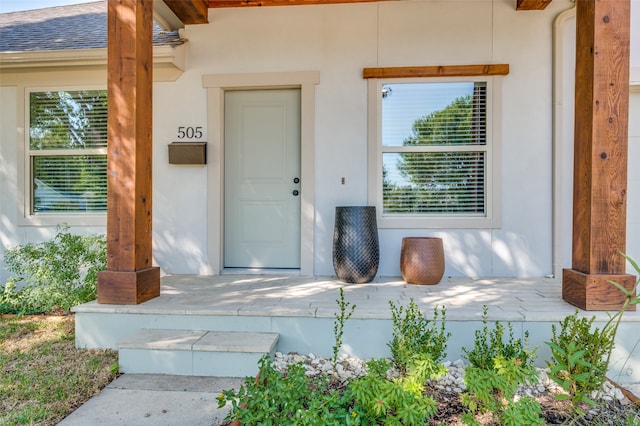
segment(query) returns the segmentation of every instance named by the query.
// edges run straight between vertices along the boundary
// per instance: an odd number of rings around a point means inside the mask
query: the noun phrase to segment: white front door
[[[229,91],[225,92],[224,127],[224,268],[300,268],[300,89],[279,89],[275,90],[255,90]]]

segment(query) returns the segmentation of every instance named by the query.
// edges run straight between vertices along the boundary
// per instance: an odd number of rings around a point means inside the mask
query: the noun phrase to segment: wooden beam
[[[392,67],[364,68],[363,73],[363,78],[401,78],[424,77],[446,77],[469,76],[506,75],[509,73],[509,64],[486,64],[484,65],[460,65],[438,66]]]
[[[517,0],[516,10],[543,10],[550,4],[552,0]]]
[[[396,0],[209,0],[209,8],[243,7],[279,6],[311,5],[331,4],[348,3],[370,2],[383,1],[398,1]]]
[[[117,304],[136,304],[160,295],[160,269],[152,266],[152,210],[151,206],[152,184],[152,21],[152,2],[147,0],[108,0],[108,134],[107,165],[107,270],[98,274],[98,303]]]
[[[563,271],[563,299],[583,309],[594,310],[610,310],[620,306],[624,298],[608,281],[615,281],[630,289],[636,278],[626,274],[626,260],[619,254],[626,249],[626,220],[628,139],[630,16],[630,0],[582,0],[576,2],[576,62],[573,220],[572,268]]]
[[[164,2],[178,18],[183,24],[204,24],[208,23],[208,16],[209,0],[163,0]]]

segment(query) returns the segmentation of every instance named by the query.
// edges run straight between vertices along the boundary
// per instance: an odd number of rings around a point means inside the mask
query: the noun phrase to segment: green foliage
[[[548,362],[550,370],[549,377],[561,386],[570,396],[559,395],[560,398],[570,398],[576,407],[584,401],[592,406],[596,404],[587,396],[593,391],[600,389],[605,379],[607,364],[605,357],[609,347],[613,345],[614,336],[611,328],[600,329],[591,327],[596,317],[586,318],[579,318],[577,310],[573,315],[566,317],[560,324],[560,331],[552,324],[552,339],[547,344],[552,350],[552,361]]]
[[[226,420],[239,420],[244,425],[273,425],[286,424],[309,425],[330,425],[353,424],[351,413],[340,392],[329,388],[329,382],[322,378],[310,378],[305,373],[303,364],[290,365],[286,373],[280,373],[274,369],[269,358],[265,356],[259,361],[260,373],[258,377],[248,377],[238,391],[232,389],[223,391],[218,397],[218,408],[224,407],[227,402],[231,402],[231,409]]]
[[[233,389],[224,391],[217,397],[219,408],[231,403],[231,409],[225,420],[238,420],[244,425],[275,425],[286,424],[322,426],[327,425],[374,425],[378,424],[401,425],[423,424],[436,410],[436,402],[424,393],[425,376],[412,378],[411,380],[401,379],[390,380],[385,377],[391,363],[385,359],[368,361],[368,375],[350,381],[346,388],[337,386],[325,376],[315,377],[306,376],[303,364],[290,365],[285,373],[280,373],[274,369],[268,357],[263,357],[259,363],[260,371],[259,376],[246,378],[244,383],[237,391]],[[415,385],[421,381],[420,387]]]
[[[483,328],[476,331],[474,347],[470,350],[463,348],[463,352],[471,365],[465,369],[465,381],[468,391],[461,396],[462,403],[467,409],[463,416],[464,424],[477,425],[476,414],[490,411],[502,424],[509,425],[524,424],[533,425],[545,423],[540,416],[542,410],[537,402],[532,399],[522,402],[523,398],[515,400],[515,396],[518,386],[525,383],[534,383],[538,381],[538,375],[532,364],[535,358],[535,349],[528,350],[528,333],[525,332],[525,341],[514,338],[511,324],[507,322],[508,337],[505,342],[505,326],[497,321],[494,328],[490,329],[487,322],[488,309],[485,305],[483,312]]]
[[[266,356],[260,362],[259,378],[248,377],[240,390],[224,391],[218,398],[219,408],[230,402],[232,408],[226,420],[240,420],[241,424],[275,425],[280,424],[313,425],[410,425],[425,424],[436,412],[436,402],[424,391],[427,379],[437,379],[445,370],[439,362],[443,357],[449,335],[444,332],[445,312],[442,308],[442,323],[439,328],[426,320],[412,300],[408,308],[398,307],[390,303],[394,328],[393,339],[388,345],[392,352],[394,366],[404,366],[404,374],[397,378],[388,378],[391,361],[384,359],[371,360],[367,363],[368,371],[365,376],[339,384],[326,375],[308,377],[302,364],[289,366],[287,373],[276,372]],[[490,412],[495,422],[507,426],[544,424],[541,407],[534,398],[517,396],[518,385],[537,382],[539,376],[532,364],[535,358],[535,349],[528,349],[528,332],[523,340],[515,338],[511,324],[496,323],[491,329],[487,323],[488,310],[486,305],[483,309],[483,327],[475,333],[474,348],[462,350],[471,365],[465,369],[465,381],[468,391],[460,396],[466,411],[460,418],[467,425],[480,425],[477,414]],[[334,349],[334,361],[341,346],[344,325],[356,307],[345,301],[342,289],[337,304],[341,311],[335,315],[334,332],[336,342]],[[576,344],[567,351],[556,345],[565,352],[571,365],[582,365],[586,352]],[[625,290],[627,300],[625,307],[640,300],[635,294],[637,283],[633,290]],[[621,317],[616,314],[610,319],[612,338]],[[578,325],[575,335],[582,335],[591,328],[591,323]],[[620,424],[634,424],[636,417],[631,415]],[[434,311],[434,323],[439,317],[437,307]],[[560,338],[554,328],[554,340]],[[565,319],[568,324],[573,320]]]
[[[517,359],[499,356],[494,359],[493,368],[488,369],[470,366],[465,369],[465,382],[467,386],[468,392],[462,395],[462,402],[467,408],[467,418],[474,418],[477,413],[484,412],[490,412],[504,421],[505,414],[512,417],[525,416],[520,410],[526,408],[530,412],[528,405],[518,405],[514,398],[519,385],[527,382],[532,383],[537,381],[537,373],[534,367],[530,365],[524,365]],[[531,425],[539,423],[529,421],[514,424],[526,424]],[[538,412],[542,410],[539,406],[532,412]],[[530,404],[538,404],[534,399]],[[468,425],[474,422],[467,422]]]
[[[505,426],[540,425],[546,424],[542,416],[542,409],[539,403],[534,398],[528,397],[522,397],[505,408],[502,413],[501,424]]]
[[[629,306],[640,304],[640,299],[637,295],[637,290],[640,280],[638,280],[630,290],[615,282],[610,283],[624,293],[625,301],[617,313],[611,316],[602,329],[592,326],[596,317],[586,318],[579,318],[577,311],[560,322],[560,331],[552,324],[552,340],[546,343],[552,350],[552,360],[547,362],[550,369],[549,377],[557,383],[566,391],[569,395],[557,395],[558,399],[570,399],[576,412],[581,413],[580,404],[586,403],[594,407],[595,403],[589,396],[592,392],[599,390],[606,379],[606,375],[618,327],[624,313]],[[640,268],[637,263],[627,256],[623,255],[640,276]]]
[[[348,400],[353,400],[353,410],[356,414],[353,418],[358,419],[358,424],[412,425],[417,424],[424,424],[436,411],[436,402],[429,396],[424,394],[424,384],[431,367],[421,369],[417,368],[412,370],[412,375],[405,377],[390,380],[385,376],[390,364],[386,359],[369,361],[367,375],[349,382],[345,395]]]
[[[105,120],[107,108],[107,90],[84,90],[80,91],[62,91],[30,92],[30,150],[90,148],[103,147],[107,145],[107,128]]]
[[[433,330],[433,336],[438,339],[437,348],[420,352],[406,359],[405,375],[395,379],[386,378],[391,364],[387,359],[371,360],[367,363],[368,370],[366,376],[349,381],[345,387],[333,382],[330,376],[308,377],[303,364],[290,365],[286,373],[280,373],[274,369],[268,357],[263,357],[260,362],[260,374],[258,378],[248,377],[238,391],[228,389],[218,396],[219,408],[231,402],[231,410],[226,420],[238,420],[243,424],[273,425],[278,424],[317,425],[410,425],[423,423],[436,412],[436,402],[424,392],[427,379],[440,377],[447,370],[431,358],[432,351],[441,359],[448,336],[444,334],[444,323],[439,332],[426,327],[427,323],[412,301],[408,311],[411,325],[404,328],[404,333],[409,335],[412,345],[429,330]],[[334,366],[342,341],[344,325],[356,307],[345,301],[342,288],[337,301],[340,312],[335,314],[333,358]],[[402,310],[393,310],[399,325]]]
[[[104,235],[81,236],[69,234],[67,227],[60,227],[55,237],[51,240],[38,244],[30,243],[7,250],[5,256],[6,269],[12,274],[5,286],[0,286],[0,313],[38,313],[49,312],[59,309],[66,311],[73,306],[95,299],[98,272],[106,268],[106,241]]]
[[[501,357],[508,359],[517,359],[524,365],[531,365],[535,356],[535,350],[527,350],[528,332],[525,332],[525,343],[520,339],[514,338],[512,325],[507,322],[507,328],[509,333],[509,337],[506,341],[504,340],[505,328],[501,322],[496,321],[494,329],[490,330],[487,322],[488,312],[488,308],[485,304],[482,317],[483,329],[475,331],[475,338],[474,347],[470,350],[462,348],[464,355],[473,367],[485,369],[492,369],[494,364],[494,359]]]
[[[356,307],[357,306],[345,301],[343,288],[340,288],[339,293],[339,297],[336,302],[341,312],[333,314],[335,318],[334,323],[334,335],[335,343],[333,347],[333,353],[332,362],[335,367],[339,351],[342,345],[342,339],[344,332],[344,326],[346,322],[352,315]]]
[[[446,355],[446,346],[451,333],[445,333],[446,308],[442,307],[441,312],[434,306],[433,321],[427,320],[411,297],[409,305],[406,309],[402,306],[396,306],[393,301],[389,301],[392,316],[393,330],[393,336],[392,341],[388,343],[394,365],[402,374],[406,374],[408,366],[415,360],[422,360],[429,359],[436,363],[442,361]],[[441,315],[440,328],[435,324]]]

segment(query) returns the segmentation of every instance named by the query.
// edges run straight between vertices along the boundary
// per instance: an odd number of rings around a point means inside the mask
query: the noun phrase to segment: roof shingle
[[[59,50],[107,48],[107,4],[105,0],[90,3],[0,14],[0,52],[17,52]],[[154,45],[168,45],[172,46],[182,44],[178,31],[164,31],[154,20]]]

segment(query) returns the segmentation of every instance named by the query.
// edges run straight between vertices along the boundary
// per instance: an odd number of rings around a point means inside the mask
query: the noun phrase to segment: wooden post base
[[[632,289],[636,281],[636,277],[632,275],[593,275],[587,274],[571,269],[563,269],[562,292],[562,296],[563,300],[584,310],[605,311],[612,311],[619,310],[625,302],[625,295],[609,281],[617,282],[628,290]],[[626,309],[629,311],[635,311],[637,306],[631,305]]]
[[[103,271],[98,273],[97,303],[101,304],[127,304],[129,305],[142,303],[160,295],[160,267],[152,267],[147,269],[136,271]]]

